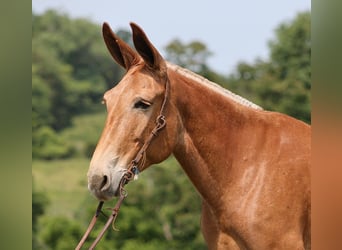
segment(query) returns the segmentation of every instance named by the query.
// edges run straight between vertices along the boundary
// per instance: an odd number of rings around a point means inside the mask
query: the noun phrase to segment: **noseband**
[[[157,117],[155,122],[156,124],[155,126],[134,159],[130,163],[129,167],[123,176],[120,182],[119,187],[119,198],[114,208],[109,208],[112,212],[105,225],[95,240],[92,244],[89,249],[94,249],[103,236],[106,231],[111,224],[113,225],[113,229],[115,230],[114,224],[117,216],[119,212],[121,204],[128,194],[124,187],[127,183],[133,179],[139,172],[139,165],[142,166],[144,165],[144,160],[146,156],[146,151],[153,139],[153,138],[157,136],[160,130],[166,126],[165,109],[166,104],[169,97],[170,86],[168,77],[166,77],[165,89],[164,98],[159,114]],[[98,217],[101,214],[105,215],[102,210],[102,207],[104,203],[103,201],[100,201],[98,205],[95,213],[85,233],[75,249],[80,250],[83,245],[94,227]]]

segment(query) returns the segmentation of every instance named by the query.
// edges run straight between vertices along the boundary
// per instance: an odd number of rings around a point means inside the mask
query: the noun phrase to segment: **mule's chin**
[[[92,194],[100,201],[107,201],[111,200],[116,197],[118,197],[120,193],[119,190],[119,183],[118,185],[110,186],[111,187],[107,190],[101,191],[92,191]]]
[[[116,194],[108,191],[104,192],[95,192],[97,191],[91,193],[96,197],[99,201],[108,201],[114,198],[115,196],[116,198]]]

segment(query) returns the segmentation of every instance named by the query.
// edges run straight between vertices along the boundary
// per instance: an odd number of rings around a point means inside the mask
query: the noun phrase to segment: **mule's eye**
[[[152,104],[149,102],[144,100],[140,100],[138,101],[134,104],[134,108],[138,109],[142,109],[145,110],[149,108]]]

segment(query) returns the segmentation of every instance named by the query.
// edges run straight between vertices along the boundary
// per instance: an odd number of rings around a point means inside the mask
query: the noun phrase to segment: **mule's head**
[[[88,189],[100,200],[107,200],[117,195],[120,182],[132,161],[153,130],[165,96],[166,84],[168,80],[166,63],[160,54],[150,42],[141,28],[131,22],[134,44],[137,51],[132,49],[112,31],[108,24],[104,23],[103,28],[103,35],[107,48],[117,63],[126,69],[126,73],[122,80],[113,88],[104,93],[103,101],[106,106],[108,115],[102,134],[92,158],[88,172]],[[167,158],[172,152],[176,136],[175,112],[171,103],[167,101],[164,112],[167,120],[167,125],[151,143],[146,152],[146,157],[139,167],[140,172],[152,164],[160,162]]]

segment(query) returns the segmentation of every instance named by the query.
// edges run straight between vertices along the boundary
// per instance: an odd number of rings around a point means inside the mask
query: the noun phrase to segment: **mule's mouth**
[[[108,201],[112,199],[117,196],[116,193],[115,191],[115,193],[109,190],[102,192],[95,191],[91,191],[94,196],[100,201]]]

